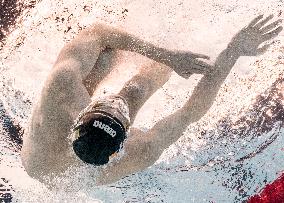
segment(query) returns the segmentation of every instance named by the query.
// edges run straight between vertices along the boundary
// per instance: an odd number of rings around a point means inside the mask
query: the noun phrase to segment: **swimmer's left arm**
[[[138,53],[160,63],[168,66],[182,77],[187,78],[193,73],[204,74],[211,70],[212,66],[198,59],[209,59],[209,57],[201,54],[197,54],[187,51],[183,51],[171,50],[159,47],[151,43],[141,39],[131,34],[117,28],[106,25],[96,23],[92,26],[84,30],[73,40],[63,48],[58,58],[57,63],[68,58],[72,58],[81,63],[81,70],[83,77],[88,74],[94,65],[101,51],[108,48],[124,50]]]
[[[137,37],[131,34],[115,28],[107,26],[104,26],[103,43],[105,47],[124,50],[138,53],[151,59],[155,61],[163,64],[168,66],[178,74],[184,78],[188,78],[191,74],[195,73],[200,74],[205,74],[211,71],[212,67],[213,66],[199,59],[204,59],[208,60],[209,58],[208,56],[187,51],[172,50],[160,47],[153,44]]]

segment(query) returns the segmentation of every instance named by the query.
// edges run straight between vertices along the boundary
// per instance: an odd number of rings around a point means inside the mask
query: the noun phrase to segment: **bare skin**
[[[214,64],[214,68],[197,58],[209,59],[207,56],[181,51],[173,51],[157,47],[122,31],[100,24],[96,24],[81,33],[70,43],[63,48],[43,88],[40,99],[34,108],[29,131],[25,134],[22,152],[22,162],[29,175],[42,181],[42,175],[61,174],[69,167],[83,164],[73,152],[67,137],[73,122],[81,111],[90,103],[92,94],[96,87],[112,69],[110,50],[123,50],[135,52],[149,58],[148,62],[144,64],[139,73],[127,82],[119,94],[125,98],[129,105],[131,123],[133,122],[138,111],[151,95],[167,81],[172,70],[187,79],[192,73],[204,74],[204,76],[196,87],[191,97],[184,106],[171,115],[157,122],[155,126],[146,133],[131,127],[129,137],[124,145],[125,155],[118,161],[103,168],[97,179],[97,184],[106,184],[114,182],[128,175],[142,170],[154,164],[164,150],[181,137],[183,132],[190,123],[198,121],[208,110],[214,101],[221,85],[240,56],[254,56],[267,51],[268,44],[259,48],[260,44],[277,36],[282,30],[279,20],[267,25],[266,24],[273,16],[268,17],[262,21],[263,16],[259,16],[246,27],[236,34],[225,50],[221,52]],[[103,60],[107,58],[107,63]]]

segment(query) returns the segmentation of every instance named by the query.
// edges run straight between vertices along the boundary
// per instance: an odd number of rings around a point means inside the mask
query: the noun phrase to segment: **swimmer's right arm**
[[[60,66],[62,62],[66,61],[77,65],[81,74],[82,78],[86,77],[92,69],[96,62],[101,51],[108,48],[117,49],[135,52],[140,54],[160,63],[162,63],[168,66],[178,74],[187,79],[192,73],[204,74],[211,70],[211,66],[204,62],[199,60],[198,58],[208,59],[207,56],[184,51],[174,51],[158,47],[151,43],[147,42],[132,35],[116,28],[97,23],[89,28],[84,30],[73,40],[62,49],[56,62],[56,66]]]
[[[240,56],[255,56],[264,53],[269,46],[265,45],[259,47],[262,43],[275,37],[283,30],[283,27],[278,25],[283,21],[279,20],[275,21],[265,26],[266,23],[274,17],[272,15],[262,20],[263,16],[261,15],[256,18],[246,27],[236,34],[228,45],[226,49],[221,52],[214,63],[215,69],[209,74],[204,76],[195,88],[189,100],[185,104],[184,106],[171,115],[170,115],[156,123],[149,133],[150,138],[151,136],[153,153],[156,153],[156,157],[159,157],[163,150],[168,147],[173,143],[177,141],[188,126],[190,124],[197,121],[203,117],[211,107],[216,97],[221,86],[227,77],[235,63],[236,63]]]

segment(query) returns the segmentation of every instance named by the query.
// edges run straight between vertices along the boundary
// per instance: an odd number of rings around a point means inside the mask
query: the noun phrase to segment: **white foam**
[[[216,122],[220,119],[226,117],[236,120],[241,117],[243,112],[250,107],[256,97],[274,82],[280,73],[284,72],[283,59],[283,48],[284,36],[282,32],[275,42],[264,55],[257,57],[242,57],[234,67],[232,72],[221,89],[215,103],[203,119],[189,126],[183,137],[176,143],[166,150],[156,165],[142,172],[128,177],[115,184],[105,187],[95,187],[89,179],[89,168],[79,169],[73,172],[77,174],[58,181],[62,183],[62,188],[52,192],[48,190],[41,184],[28,177],[21,165],[18,155],[3,147],[7,141],[2,133],[0,146],[4,153],[3,157],[5,161],[0,164],[1,174],[8,177],[15,189],[15,198],[22,202],[61,202],[94,202],[98,201],[109,202],[144,202],[148,201],[155,202],[206,202],[210,201],[221,202],[232,202],[237,198],[242,199],[241,195],[229,185],[237,182],[238,178],[232,175],[234,170],[240,174],[251,171],[254,175],[250,183],[246,182],[248,194],[252,194],[258,185],[264,185],[263,180],[271,181],[276,177],[276,173],[284,167],[280,155],[276,154],[273,161],[270,159],[273,153],[281,148],[283,141],[283,131],[267,152],[246,163],[238,172],[238,166],[234,165],[230,166],[230,162],[223,168],[213,167],[215,162],[228,158],[236,159],[238,153],[245,153],[254,149],[264,140],[268,139],[269,134],[262,135],[262,140],[248,139],[233,139],[227,146],[214,142],[212,138],[199,136],[203,130],[216,129]],[[188,50],[208,54],[213,61],[226,46],[234,34],[246,25],[257,15],[261,13],[278,15],[283,8],[283,2],[275,0],[263,0],[215,1],[211,0],[189,1],[185,0],[177,1],[146,0],[142,1],[121,0],[113,1],[107,0],[99,1],[83,0],[79,2],[74,0],[53,1],[41,0],[36,7],[25,14],[14,32],[8,37],[6,45],[1,52],[3,67],[3,84],[0,98],[5,103],[5,107],[22,123],[26,125],[29,116],[31,107],[16,99],[9,88],[22,90],[32,102],[37,97],[57,55],[64,44],[75,36],[82,27],[87,26],[96,21],[103,21],[128,30],[144,39],[168,48]],[[201,76],[195,76],[189,80],[184,80],[174,74],[168,83],[149,100],[142,109],[135,122],[136,126],[147,129],[154,125],[158,120],[170,114],[183,105]],[[131,54],[126,53],[126,61],[116,68],[122,68],[117,73],[122,74],[118,81],[115,77],[106,81],[104,88],[111,94],[116,92],[123,85],[126,80],[137,72],[135,61],[131,61]],[[229,186],[222,186],[226,179]],[[183,168],[190,172],[182,172]],[[259,163],[263,164],[260,171]],[[16,48],[16,44],[23,44]],[[229,141],[225,138],[223,142]]]

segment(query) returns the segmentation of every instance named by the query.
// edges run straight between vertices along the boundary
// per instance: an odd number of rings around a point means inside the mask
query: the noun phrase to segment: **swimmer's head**
[[[102,165],[108,163],[110,156],[114,154],[119,151],[122,147],[123,143],[126,138],[126,130],[122,123],[118,119],[107,113],[102,111],[94,111],[87,113],[79,119],[79,121],[73,130],[76,135],[75,136],[76,139],[73,142],[73,147],[74,151],[79,158],[83,161],[90,164],[97,165]]]

